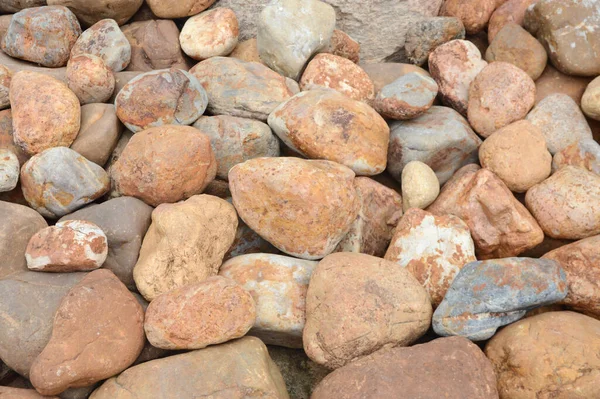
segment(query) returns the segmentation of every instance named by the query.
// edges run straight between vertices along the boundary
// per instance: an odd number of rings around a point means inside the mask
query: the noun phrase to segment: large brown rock
[[[94,104],[87,104],[81,107],[81,120],[79,133],[71,145],[70,148],[77,152],[90,161],[102,166],[106,163],[110,155],[116,146],[121,133],[124,128],[117,117],[114,105],[96,103]]]
[[[528,7],[540,0],[508,0],[499,6],[494,12],[490,18],[488,28],[488,40],[490,44],[497,34],[506,24],[515,23],[522,26],[525,13]]]
[[[600,321],[574,312],[563,311],[559,312],[549,312],[526,318],[506,327],[497,333],[487,344],[485,352],[494,367],[498,383],[498,389],[501,399],[530,398],[592,398],[600,396],[600,386],[596,383],[600,377],[600,359],[596,355],[600,349]]]
[[[240,216],[249,227],[282,251],[297,257],[310,260],[319,259],[331,253],[349,230],[359,211],[359,204],[353,184],[354,174],[349,168],[330,161],[309,161],[291,157],[284,158],[258,158],[247,161],[232,168],[229,174],[230,187],[234,204]]]
[[[85,26],[90,26],[103,19],[113,19],[121,26],[130,19],[138,10],[143,3],[143,0],[97,0],[91,3],[87,0],[47,0],[49,5],[62,5],[69,8]]]
[[[515,256],[528,249],[534,247],[543,241],[544,234],[537,222],[529,212],[513,195],[503,182],[492,172],[486,169],[480,169],[475,165],[467,165],[458,171],[450,181],[446,183],[437,199],[427,210],[435,215],[454,214],[467,223],[475,244],[478,259],[489,259]]]
[[[153,14],[157,17],[167,19],[182,18],[198,14],[213,4],[216,0],[177,0],[173,1],[157,0],[148,0],[147,2]]]
[[[432,313],[431,303],[427,292],[410,273],[392,262],[364,254],[348,253],[335,253],[324,258],[316,267],[311,278],[306,299],[306,323],[303,333],[303,342],[305,351],[312,360],[331,369],[339,368],[356,359],[374,352],[384,347],[407,346],[424,334],[429,327]]]
[[[476,345],[463,337],[438,338],[431,342],[407,348],[396,348],[380,350],[367,357],[358,360],[329,374],[316,388],[311,399],[329,399],[396,398],[400,397],[426,399],[436,399],[440,398],[455,399],[477,398],[482,399],[497,399],[498,395],[494,371],[490,362]],[[398,396],[400,388],[403,396]]]
[[[328,53],[345,58],[355,63],[358,63],[360,58],[360,44],[347,34],[339,29],[334,29],[330,42],[329,46],[323,52]]]

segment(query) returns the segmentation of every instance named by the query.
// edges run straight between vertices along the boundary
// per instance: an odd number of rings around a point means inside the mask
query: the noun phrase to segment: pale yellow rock
[[[590,118],[597,120],[600,120],[600,77],[598,77],[589,83],[585,91],[581,100],[581,107],[584,114]]]
[[[434,171],[425,163],[418,161],[411,161],[403,169],[401,177],[403,205],[404,212],[411,208],[415,208],[424,209],[435,201],[440,191],[440,184]]]

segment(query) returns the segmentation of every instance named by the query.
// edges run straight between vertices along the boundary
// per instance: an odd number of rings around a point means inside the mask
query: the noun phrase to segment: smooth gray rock
[[[16,186],[18,182],[20,168],[19,161],[15,153],[14,153],[8,149],[4,149],[0,148],[0,192],[5,192],[13,190]]]

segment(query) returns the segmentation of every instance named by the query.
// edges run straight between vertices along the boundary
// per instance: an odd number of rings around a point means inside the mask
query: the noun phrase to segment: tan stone
[[[81,107],[81,124],[79,133],[70,148],[77,152],[92,162],[102,166],[106,163],[110,155],[116,146],[123,127],[117,117],[114,105],[110,104],[101,104],[88,104]]]
[[[440,184],[434,171],[425,163],[418,161],[411,161],[403,168],[401,177],[403,208],[404,212],[411,208],[415,208],[424,209],[435,201],[440,191]]]
[[[158,0],[148,0],[147,2],[151,10],[157,17],[167,19],[182,18],[198,14],[212,5],[216,0],[176,0],[172,1]]]
[[[133,270],[133,276],[139,292],[149,301],[164,293],[188,284],[200,282],[216,274],[222,262],[224,254],[233,242],[237,226],[237,216],[234,207],[226,201],[216,197],[198,194],[181,203],[159,205],[152,213],[152,223],[143,240],[139,258]]]
[[[561,151],[556,153],[553,158],[552,165],[553,170],[557,170],[565,166],[569,165],[582,167],[597,174],[600,174],[600,144],[591,138],[587,138],[576,142],[568,146]]]
[[[347,34],[339,29],[334,29],[329,45],[323,52],[328,53],[345,58],[355,63],[358,63],[360,59],[360,44]]]
[[[236,58],[248,62],[255,62],[259,63],[264,64],[258,55],[258,51],[257,47],[256,38],[251,38],[244,41],[239,42],[233,51],[229,55],[229,57]]]
[[[211,57],[220,56],[225,56],[231,53],[238,43],[238,37],[239,31],[238,22],[235,13],[229,8],[218,7],[207,11],[203,12],[188,19],[183,27],[179,38],[182,50],[189,56],[194,59],[200,61]]]
[[[581,104],[582,96],[591,80],[590,78],[566,75],[557,70],[549,63],[548,63],[543,73],[536,81],[536,98],[535,103],[537,104],[542,100],[551,94],[560,93],[565,94],[572,98],[578,105]]]
[[[445,0],[441,8],[439,15],[456,17],[462,21],[467,33],[474,34],[479,32],[485,29],[492,14],[496,7],[496,0]]]
[[[97,0],[91,3],[87,0],[48,0],[48,5],[60,5],[67,6],[85,26],[90,26],[103,19],[113,19],[121,26],[130,19],[137,11],[143,3],[143,0]]]
[[[508,326],[497,333],[487,344],[485,352],[494,367],[498,383],[498,389],[501,399],[531,398],[535,397],[544,398],[591,398],[600,396],[600,385],[596,384],[600,376],[600,359],[596,355],[600,349],[600,321],[574,312],[563,311],[559,312],[549,312],[526,318]]]
[[[409,73],[418,73],[424,76],[430,76],[429,72],[418,66],[410,64],[388,62],[390,63],[382,63],[362,64],[360,65],[367,74],[368,74],[374,85],[376,95],[385,86],[393,82],[399,78]]]
[[[83,54],[71,57],[67,65],[67,85],[75,94],[78,98],[81,104],[100,103],[106,102],[113,94],[115,83],[113,72],[104,62],[100,57],[90,54]]]
[[[444,185],[438,198],[427,210],[435,215],[443,215],[452,214],[457,216],[467,223],[471,232],[476,248],[476,253],[479,260],[516,256],[522,252],[537,245],[542,242],[544,235],[542,230],[536,221],[526,208],[517,200],[506,186],[497,176],[487,169],[480,169],[475,165],[467,165],[456,172],[453,178]]]
[[[522,26],[525,13],[528,7],[540,0],[508,0],[498,7],[493,13],[489,21],[488,30],[488,41],[491,43],[494,39],[497,33],[508,23],[515,23]]]
[[[581,107],[583,112],[589,117],[596,120],[600,120],[600,78],[596,78],[589,83],[585,90],[581,99]]]
[[[299,258],[312,260],[322,258],[332,252],[349,230],[359,211],[359,204],[353,184],[354,174],[349,168],[330,161],[316,160],[305,160],[289,157],[284,158],[256,158],[235,166],[230,170],[229,179],[233,202],[240,216],[249,227],[282,251]]]

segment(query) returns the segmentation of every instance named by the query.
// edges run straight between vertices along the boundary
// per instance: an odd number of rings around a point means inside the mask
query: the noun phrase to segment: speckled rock
[[[373,104],[374,108],[383,116],[390,119],[403,120],[412,119],[426,112],[433,104],[438,92],[438,87],[436,82],[432,78],[416,73],[408,73],[382,88],[378,93]]]
[[[13,152],[7,149],[0,149],[0,192],[5,192],[13,190],[17,185],[19,178],[20,167],[18,158]]]
[[[113,73],[100,57],[90,54],[83,54],[71,57],[67,65],[67,85],[77,96],[81,104],[100,103],[106,102],[112,96],[115,86],[115,81]]]
[[[493,62],[497,61],[510,63],[525,71],[534,81],[541,75],[545,68],[547,61],[547,56],[546,51],[540,43],[524,29],[520,25],[510,22],[505,25],[495,36],[487,50],[485,56],[486,61]]]
[[[493,62],[484,68],[475,78],[469,90],[468,119],[473,129],[483,137],[488,137],[495,131],[525,117],[534,104],[535,98],[535,83],[523,70],[511,64],[504,62]]]
[[[429,56],[429,70],[432,77],[438,84],[440,97],[443,103],[453,108],[460,113],[465,116],[467,115],[470,85],[478,74],[488,63],[483,59],[480,52],[474,44],[465,40],[453,40],[436,48]]]
[[[219,271],[219,275],[234,280],[250,293],[256,305],[256,320],[249,334],[258,337],[267,344],[284,346],[294,348],[302,348],[302,333],[305,323],[305,300],[309,281],[317,262],[297,259],[285,256],[261,253],[238,256],[229,260],[222,265]]]
[[[234,166],[229,173],[230,186],[234,205],[240,216],[249,227],[282,251],[296,257],[309,260],[320,259],[332,252],[349,230],[359,211],[359,204],[353,184],[354,174],[349,168],[333,162],[320,160],[309,161],[290,157],[284,158],[256,158]]]
[[[390,140],[387,169],[394,178],[400,182],[402,170],[410,161],[420,161],[428,165],[435,172],[440,184],[444,184],[460,167],[476,160],[478,148],[482,140],[475,134],[465,119],[457,112],[450,108],[438,106],[433,106],[425,114],[412,120],[394,122],[390,124]]]
[[[86,159],[74,151],[66,147],[55,147],[44,151],[34,156],[24,164],[21,170],[21,184],[24,196],[30,206],[47,218],[58,218],[76,210],[102,196],[110,189],[110,180],[104,169]]]
[[[568,292],[566,275],[558,263],[548,259],[516,258],[506,258],[472,262],[462,267],[433,316],[432,324],[435,332],[443,336],[460,335],[475,341],[487,340],[493,336],[499,327],[515,322],[524,316],[527,310],[540,306],[552,304],[565,298]]]
[[[550,175],[552,158],[546,146],[546,140],[540,129],[528,121],[520,120],[498,130],[485,140],[479,149],[479,157],[481,165],[495,173],[507,186],[511,191],[520,193],[525,192],[531,187],[543,181]]]
[[[417,73],[430,78],[429,72],[418,66],[411,64],[388,62],[386,63],[360,64],[363,69],[369,76],[373,82],[376,95],[385,86],[391,83],[409,73]]]
[[[351,37],[346,33],[338,29],[334,29],[329,45],[323,52],[328,53],[345,58],[355,63],[358,63],[360,59],[360,44]]]
[[[596,31],[600,30],[600,4],[594,1],[566,0],[540,0],[526,10],[524,25],[545,47],[554,66],[562,72],[570,75],[593,76],[600,74],[600,37]]]
[[[186,126],[167,125],[148,129],[134,135],[110,170],[113,188],[122,195],[132,196],[140,199],[152,206],[156,206],[162,203],[169,203],[176,202],[202,192],[215,177],[217,168],[214,154],[210,146],[210,139],[197,129]]]
[[[552,169],[557,170],[564,166],[570,165],[582,167],[597,174],[600,174],[600,145],[595,140],[588,138],[576,142],[566,147],[562,150],[554,155],[552,163]]]
[[[217,178],[227,180],[229,170],[235,165],[257,157],[278,157],[280,153],[279,142],[268,125],[259,121],[225,115],[209,116],[202,117],[195,122],[193,126],[210,138],[211,144],[217,163]]]
[[[114,72],[118,72],[123,70],[129,65],[131,58],[131,45],[114,19],[104,19],[99,21],[82,33],[71,50],[71,57],[83,54],[91,54],[100,57],[108,67]]]
[[[354,362],[329,374],[316,388],[311,399],[358,399],[370,397],[385,398],[397,397],[400,386],[403,394],[408,398],[436,399],[442,397],[452,399],[474,398],[487,399],[498,399],[493,366],[476,345],[461,337],[438,338],[431,342],[406,348],[399,347],[381,350]]]
[[[575,239],[585,238],[600,233],[600,176],[581,167],[573,166],[565,166],[547,179],[528,190],[526,197],[526,204],[546,234],[554,238]]]
[[[0,110],[10,107],[10,103],[9,92],[12,73],[9,68],[3,65],[0,65]]]
[[[461,218],[468,225],[476,247],[477,259],[489,259],[515,256],[541,243],[544,236],[543,231],[530,213],[513,195],[503,182],[492,172],[486,169],[480,169],[475,165],[468,165],[457,171],[451,180],[446,183],[437,199],[427,210],[435,215],[443,215],[452,214]]]
[[[195,15],[203,11],[214,3],[216,0],[183,0],[185,1],[177,0],[173,1],[155,0],[146,0],[153,14],[160,18],[168,19],[181,18]]]
[[[2,51],[14,58],[22,59],[48,67],[60,67],[66,65],[72,48],[82,31],[76,17],[69,9],[59,6],[44,6],[25,9],[15,14],[1,43]]]
[[[418,161],[411,161],[403,168],[401,176],[402,191],[403,209],[405,212],[411,208],[416,208],[423,209],[430,205],[438,197],[440,190],[440,184],[433,170],[425,163]]]
[[[306,323],[303,334],[304,349],[308,356],[317,363],[332,369],[339,368],[360,357],[371,354],[381,348],[395,346],[407,346],[424,334],[429,327],[432,312],[430,299],[426,291],[410,273],[392,262],[364,254],[350,253],[336,253],[328,256],[318,264],[312,275],[306,298]]]
[[[264,398],[289,399],[281,374],[269,356],[266,346],[257,338],[246,337],[241,339],[220,345],[176,355],[144,363],[131,368],[119,375],[108,380],[90,396],[90,399],[130,399],[133,392],[140,397],[149,398],[161,391],[166,392],[179,399],[193,399],[199,396],[230,398],[242,398],[249,395]]]
[[[494,12],[489,20],[488,31],[488,41],[491,43],[499,31],[508,23],[515,23],[522,26],[525,13],[528,7],[540,0],[508,0],[499,6]]]
[[[301,92],[278,106],[269,116],[268,124],[284,143],[294,151],[309,158],[330,160],[345,165],[359,175],[374,175],[383,172],[386,166],[389,137],[389,128],[384,119],[365,103],[351,99],[333,90],[323,89]],[[326,134],[327,140],[322,139]]]
[[[585,398],[592,398],[600,395],[600,387],[597,383],[600,373],[600,361],[596,355],[600,347],[600,321],[574,312],[561,311],[545,313],[524,319],[501,330],[488,343],[485,350],[487,356],[493,364],[498,382],[498,389],[501,399],[526,398],[544,395],[548,398],[574,398],[578,396]]]
[[[139,258],[133,270],[133,275],[138,291],[150,302],[161,294],[188,284],[200,282],[216,274],[226,251],[232,244],[238,223],[235,209],[226,201],[216,197],[205,195],[199,195],[182,202],[174,204],[161,204],[152,213],[152,223],[143,240]]]
[[[373,99],[374,95],[374,84],[364,70],[353,62],[343,57],[325,53],[323,54],[317,54],[307,65],[299,82],[302,91],[323,88],[331,88],[355,100],[362,101],[368,101]]]
[[[29,241],[25,255],[29,269],[34,271],[57,272],[90,271],[101,267],[106,259],[108,252],[107,238],[103,231],[96,225],[87,221],[71,220],[58,223],[54,226],[47,227],[37,232]]]
[[[269,114],[281,103],[291,97],[293,93],[287,85],[285,78],[261,64],[242,61],[234,58],[214,57],[196,64],[190,71],[200,82],[208,94],[209,104],[207,110],[214,115],[222,114],[257,119],[265,122]]]
[[[220,56],[225,56],[231,53],[238,43],[238,36],[239,32],[238,23],[235,13],[231,9],[219,7],[201,13],[190,18],[186,21],[181,31],[180,38],[181,48],[187,55],[196,60],[203,60],[211,57]]]
[[[430,53],[434,51],[439,46],[452,40],[461,39],[465,39],[465,29],[460,19],[452,17],[431,17],[413,21],[409,26],[406,34],[405,49],[408,58],[411,63],[421,66],[427,63]]]
[[[446,0],[443,4],[440,10],[440,16],[450,16],[458,18],[463,24],[468,34],[475,34],[485,29],[492,14],[496,7],[496,0]]]
[[[229,55],[229,57],[236,58],[248,62],[254,62],[263,63],[258,54],[257,43],[256,38],[251,38],[246,40],[238,42],[235,48]]]
[[[585,115],[591,118],[596,120],[600,120],[600,78],[596,78],[591,82],[589,84],[586,88],[581,99],[581,108]]]
[[[31,155],[36,154],[48,148],[60,146],[69,146],[75,138],[80,128],[80,106],[78,98],[65,84],[54,78],[36,72],[22,71],[17,73],[12,77],[10,95],[12,115],[14,142]],[[36,115],[44,115],[44,118],[37,118]],[[32,114],[31,110],[35,110],[37,114]]]
[[[273,70],[285,76],[295,80],[299,78],[302,70],[311,56],[327,48],[334,30],[336,21],[336,14],[334,8],[328,4],[317,0],[277,0],[266,5],[260,13],[258,21],[257,46],[260,58]]]
[[[110,104],[87,104],[81,107],[81,124],[79,132],[75,140],[70,147],[87,159],[101,166],[105,164],[116,145],[119,139],[123,127],[116,115],[116,111],[114,105]]]
[[[143,3],[143,0],[98,0],[91,3],[87,0],[48,0],[48,5],[61,5],[69,8],[85,26],[91,26],[103,19],[113,19],[121,26],[130,19],[138,10]]]

